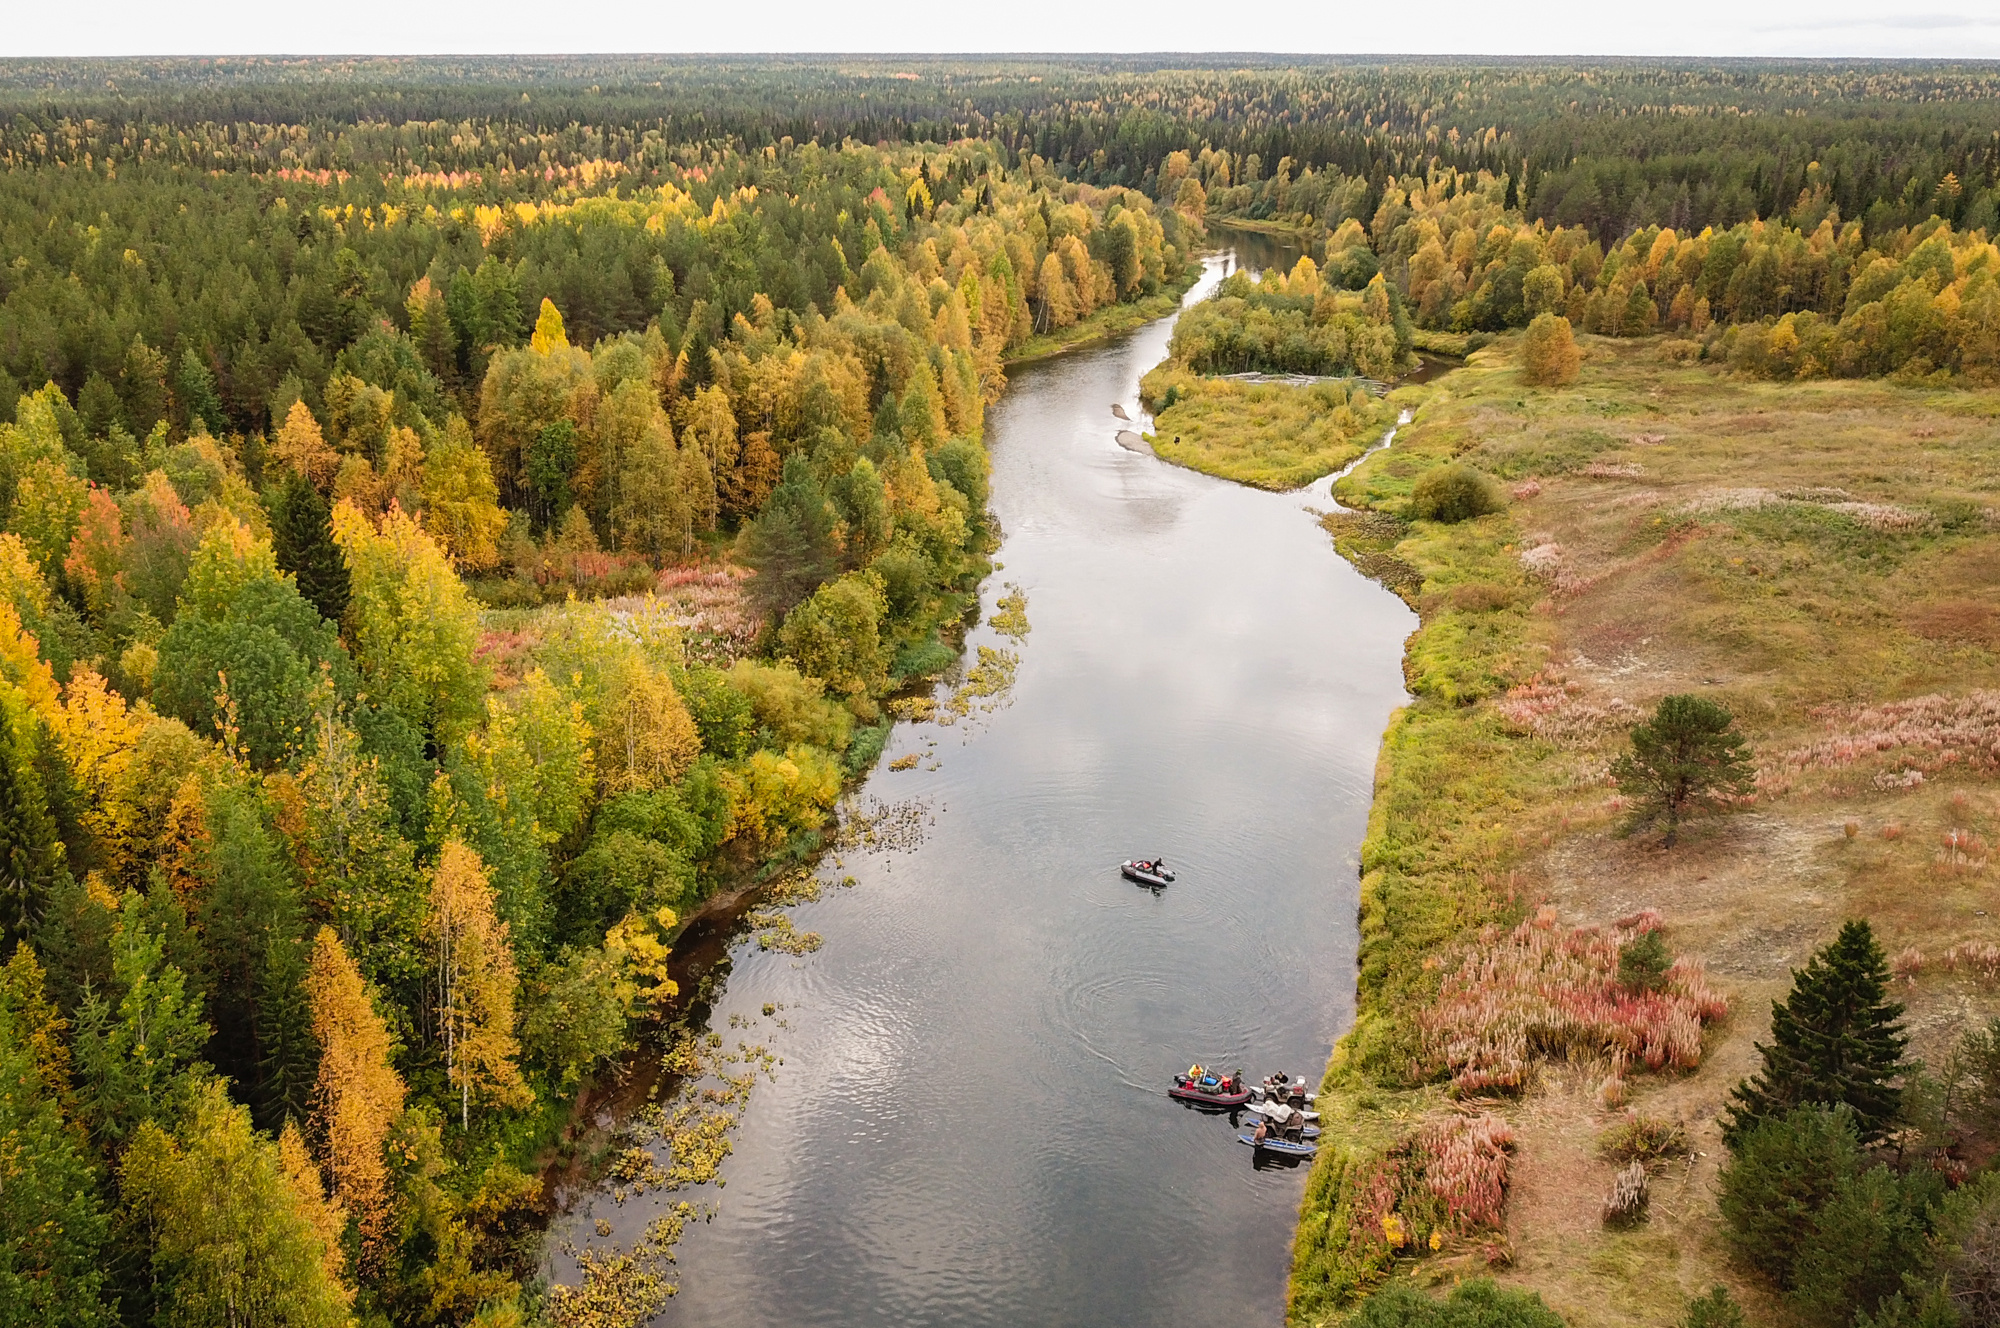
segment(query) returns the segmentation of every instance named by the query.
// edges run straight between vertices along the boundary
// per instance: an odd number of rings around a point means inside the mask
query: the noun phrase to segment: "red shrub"
[[[1700,1064],[1702,1023],[1721,1017],[1727,1005],[1707,984],[1700,961],[1683,955],[1669,968],[1662,991],[1628,991],[1617,980],[1619,947],[1658,924],[1657,914],[1635,915],[1631,928],[1561,928],[1548,910],[1504,935],[1489,927],[1444,979],[1436,1002],[1418,1018],[1433,1063],[1449,1072],[1459,1092],[1519,1088],[1534,1058],[1625,1055],[1651,1069],[1688,1069]]]

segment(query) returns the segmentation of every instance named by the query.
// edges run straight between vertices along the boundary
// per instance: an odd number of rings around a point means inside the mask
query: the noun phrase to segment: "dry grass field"
[[[1416,421],[1340,486],[1341,500],[1369,513],[1327,521],[1342,551],[1413,600],[1424,617],[1405,666],[1416,698],[1386,736],[1364,869],[1362,1015],[1327,1075],[1329,1120],[1355,1121],[1347,1147],[1324,1150],[1303,1210],[1291,1302],[1295,1321],[1324,1322],[1353,1292],[1387,1276],[1443,1282],[1478,1270],[1538,1291],[1574,1325],[1670,1325],[1691,1296],[1724,1282],[1761,1323],[1787,1320],[1756,1278],[1732,1267],[1718,1239],[1713,1187],[1722,1152],[1717,1117],[1797,968],[1849,918],[1867,918],[1897,965],[1915,1054],[1934,1059],[1968,1026],[2000,1010],[2000,703],[2000,392],[1846,382],[1770,385],[1667,362],[1654,342],[1589,339],[1581,381],[1561,390],[1524,386],[1512,337],[1474,355],[1465,368],[1390,398]],[[1447,1226],[1437,1245],[1388,1249],[1378,1231],[1382,1126],[1451,1110],[1420,1029],[1447,973],[1537,910],[1551,933],[1610,927],[1650,909],[1662,915],[1669,949],[1698,961],[1729,1012],[1703,1029],[1698,1069],[1625,1070],[1586,1050],[1538,1051],[1520,1089],[1477,1104],[1504,1117],[1514,1134],[1502,1230]],[[1671,692],[1697,692],[1731,708],[1755,748],[1759,787],[1735,814],[1699,823],[1670,851],[1652,834],[1627,835],[1607,769],[1634,720]],[[1630,1112],[1682,1124],[1688,1149],[1654,1165],[1652,1214],[1638,1227],[1609,1232],[1599,1216],[1616,1165],[1599,1155],[1599,1137]],[[1507,511],[1451,528],[1404,520],[1410,488],[1426,469],[1455,458],[1493,475],[1509,495]]]

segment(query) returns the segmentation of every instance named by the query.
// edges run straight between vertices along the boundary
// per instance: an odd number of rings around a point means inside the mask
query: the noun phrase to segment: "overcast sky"
[[[1267,0],[1242,7],[1184,0],[1006,0],[1002,3],[940,3],[936,0],[721,0],[560,4],[544,0],[182,0],[88,0],[84,3],[16,0],[0,27],[0,55],[720,52],[1242,51],[1355,53],[2000,58],[2000,0],[1915,0],[1907,6],[1881,0],[1624,0],[1422,0],[1406,5]]]

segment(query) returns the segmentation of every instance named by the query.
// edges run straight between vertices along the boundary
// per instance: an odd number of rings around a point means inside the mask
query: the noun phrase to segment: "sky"
[[[1566,0],[1426,0],[1406,6],[1302,0],[1263,0],[1238,12],[1209,0],[1007,0],[999,4],[940,3],[936,0],[872,0],[863,6],[815,0],[663,1],[611,0],[570,7],[543,0],[339,0],[335,4],[234,0],[99,0],[64,4],[16,0],[0,29],[0,56],[60,55],[559,53],[1258,51],[1279,53],[2000,58],[2000,0],[1751,0],[1678,0],[1671,4]]]

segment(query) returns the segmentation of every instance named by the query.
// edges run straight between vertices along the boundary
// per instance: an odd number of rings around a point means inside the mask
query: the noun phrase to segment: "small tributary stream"
[[[824,948],[804,956],[737,946],[709,1022],[734,1040],[733,1015],[784,1062],[755,1089],[718,1191],[698,1195],[579,1199],[563,1229],[603,1217],[634,1233],[658,1206],[688,1196],[715,1206],[712,1221],[691,1223],[678,1249],[680,1291],[656,1322],[681,1328],[829,1325],[1141,1325],[1212,1312],[1245,1324],[1280,1324],[1289,1239],[1306,1170],[1256,1162],[1225,1119],[1184,1108],[1163,1095],[1173,1073],[1195,1060],[1219,1068],[1317,1074],[1351,1017],[1355,982],[1357,865],[1380,733],[1403,694],[1399,655],[1415,615],[1340,559],[1309,508],[1329,506],[1326,480],[1305,493],[1275,496],[1188,472],[1118,446],[1114,402],[1139,420],[1138,377],[1164,357],[1171,319],[1110,344],[1019,369],[988,419],[994,511],[1006,532],[985,608],[1012,582],[1025,591],[1032,632],[1016,645],[982,625],[967,643],[1017,650],[1019,668],[1005,705],[949,726],[901,723],[864,796],[925,807],[922,843],[903,851],[851,852],[824,874],[857,881],[794,910],[796,927],[824,935]],[[1180,879],[1158,894],[1120,879],[1121,858],[1164,854]],[[1214,261],[1190,300],[1210,290],[1234,255]]]

